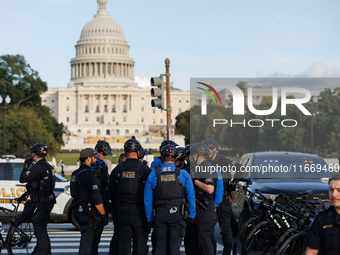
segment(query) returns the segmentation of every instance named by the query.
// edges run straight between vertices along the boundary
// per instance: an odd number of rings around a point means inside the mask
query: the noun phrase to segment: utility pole
[[[165,110],[167,114],[166,116],[167,118],[167,123],[166,128],[167,138],[169,141],[169,134],[171,127],[171,114],[170,93],[170,73],[169,71],[170,61],[167,57],[165,60],[166,73],[162,75],[161,73],[159,77],[152,77],[150,80],[151,88],[152,86],[150,93],[152,98],[153,97],[158,97],[151,100],[151,105],[152,107],[156,107],[162,110]],[[164,87],[166,90],[166,98],[164,98]],[[164,84],[164,75],[166,77],[166,81]]]
[[[166,74],[165,73],[166,79],[166,103],[167,121],[167,138],[169,141],[169,134],[171,127],[171,112],[170,95],[170,74],[169,69],[170,65],[170,61],[167,57],[165,60]]]

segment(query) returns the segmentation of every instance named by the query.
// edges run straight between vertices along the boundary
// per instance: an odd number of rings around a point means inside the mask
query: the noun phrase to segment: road
[[[80,239],[80,231],[76,230],[74,225],[65,223],[67,224],[48,224],[48,233],[51,241],[52,253],[53,254],[77,255],[79,247]],[[113,233],[113,224],[108,224],[110,225],[106,226],[101,237],[101,241],[99,245],[99,254],[102,255],[109,254],[109,247],[110,243]],[[215,234],[217,242],[217,254],[222,254],[223,247],[220,232],[218,225],[215,228]],[[182,242],[181,249],[181,254],[185,254],[184,248],[184,244]],[[148,242],[150,252],[151,250],[151,236],[149,236],[149,240]],[[7,251],[3,250],[1,254],[7,254]],[[33,241],[35,243],[35,237]],[[151,252],[148,253],[151,255]]]

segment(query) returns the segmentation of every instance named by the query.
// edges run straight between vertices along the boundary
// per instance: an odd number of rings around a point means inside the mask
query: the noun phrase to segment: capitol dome
[[[107,12],[106,6],[107,2],[107,0],[98,0],[98,11],[97,15],[85,25],[81,33],[81,35],[80,39],[105,37],[106,38],[120,38],[124,39],[124,34],[123,30],[119,24],[114,20],[113,20]]]
[[[108,0],[97,0],[98,4],[97,14],[82,29],[80,38],[75,46],[76,50],[76,57],[71,59],[71,80],[68,86],[77,85],[90,85],[95,86],[103,85],[103,83],[110,82],[110,85],[135,85],[134,80],[134,60],[128,56],[130,47],[125,39],[124,33],[122,27],[114,20],[109,15],[106,7]]]

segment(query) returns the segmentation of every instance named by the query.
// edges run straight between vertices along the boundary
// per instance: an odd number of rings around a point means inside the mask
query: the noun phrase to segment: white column
[[[111,99],[112,95],[110,93],[108,96],[108,100],[107,107],[108,113],[110,113],[112,112],[112,106],[111,103],[112,105],[111,101],[112,103]],[[112,117],[111,114],[108,115]],[[112,119],[111,117],[110,123],[112,120]]]
[[[130,78],[134,78],[134,65],[132,65],[132,77]]]

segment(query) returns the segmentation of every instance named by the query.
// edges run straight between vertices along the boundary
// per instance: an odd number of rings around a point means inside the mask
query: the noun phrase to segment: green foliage
[[[340,88],[335,88],[334,90],[326,89],[320,93],[318,102],[315,103],[311,101],[304,105],[312,115],[308,116],[304,115],[295,105],[288,104],[286,108],[286,115],[281,115],[281,98],[278,99],[276,111],[268,116],[256,116],[250,112],[247,105],[245,103],[245,114],[241,116],[239,115],[233,115],[232,110],[233,105],[231,96],[230,100],[226,100],[226,107],[211,105],[207,106],[207,115],[201,115],[201,106],[195,106],[189,111],[185,112],[183,122],[190,126],[190,132],[186,125],[186,130],[182,129],[182,132],[185,136],[186,141],[191,141],[191,143],[201,142],[209,138],[213,138],[219,142],[220,147],[234,151],[241,155],[245,153],[254,151],[283,150],[288,151],[311,152],[312,142],[311,130],[313,122],[313,143],[314,153],[327,154],[334,152],[340,152]],[[260,105],[254,107],[260,110],[270,109],[272,106],[272,97],[264,97]],[[280,122],[285,119],[295,119],[299,124],[295,127],[283,127]],[[262,127],[248,127],[247,122],[251,119],[263,120],[264,124]],[[225,125],[217,125],[218,129],[213,127],[213,119],[224,119],[229,122]],[[241,82],[237,85],[246,94],[247,83]],[[246,123],[245,127],[239,124],[231,126],[230,121],[242,123],[245,119]],[[295,123],[286,121],[284,125],[291,125]],[[278,120],[273,122],[265,120],[269,119]],[[259,125],[261,122],[255,123],[254,121],[253,125]],[[286,98],[295,98],[291,96]]]
[[[41,80],[37,71],[32,69],[23,56],[19,55],[4,55],[0,57],[0,93],[3,98],[8,94],[11,98],[11,102],[9,106],[10,111],[5,118],[5,152],[2,154],[9,153],[14,154],[25,144],[29,147],[38,142],[44,142],[49,148],[50,152],[57,152],[64,143],[62,139],[63,129],[63,124],[58,122],[52,115],[48,107],[41,105],[41,99],[40,94],[47,91],[47,84]],[[3,118],[1,118],[0,123],[2,127]],[[2,140],[2,129],[0,129],[1,138]]]

